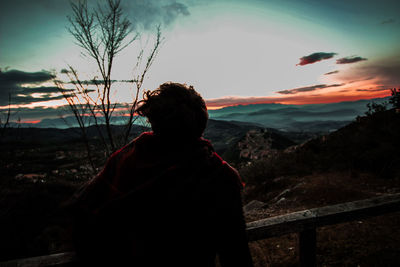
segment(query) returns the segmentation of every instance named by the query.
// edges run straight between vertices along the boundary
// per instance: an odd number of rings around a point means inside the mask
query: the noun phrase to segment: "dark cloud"
[[[104,81],[102,80],[93,79],[91,80],[84,80],[80,81],[81,84],[86,85],[97,85],[104,84]],[[61,74],[65,74],[70,75],[67,77],[74,77],[72,71],[64,68],[60,71]],[[118,83],[116,82],[125,83],[132,83],[136,81],[134,80],[130,79],[132,80],[111,80],[111,83]],[[65,82],[60,80],[56,80],[60,83],[67,84],[76,84],[79,82],[77,81],[73,81]]]
[[[323,74],[326,75],[330,75],[335,74],[340,72],[337,70],[334,71],[333,71]]]
[[[397,22],[392,18],[385,20],[380,23],[380,24],[384,25],[382,24],[391,24]]]
[[[388,61],[386,62],[377,63],[373,65],[361,69],[361,71],[369,75],[370,76],[380,80],[378,81],[382,84],[385,84],[392,87],[395,86],[399,86],[400,84],[400,61],[398,57],[397,59],[391,62]]]
[[[377,84],[384,87],[381,88],[400,87],[400,52],[392,56],[387,58],[383,58],[379,60],[369,61],[364,64],[355,65],[354,67],[345,72],[339,73],[336,77],[341,81],[346,83],[346,84],[366,81],[365,84]]]
[[[11,96],[11,104],[28,104],[37,102],[62,99],[62,95],[53,95],[61,92],[54,86],[40,86],[40,83],[51,81],[55,76],[49,72],[45,71],[35,72],[26,72],[18,70],[0,71],[0,106],[9,105],[9,96]],[[42,94],[40,97],[32,97],[36,93]],[[30,84],[39,85],[34,87]],[[65,91],[72,91],[69,89],[65,89]]]
[[[175,20],[175,18],[179,16],[180,15],[189,16],[190,14],[188,7],[181,3],[174,2],[172,3],[167,5],[163,7],[165,11],[164,16],[164,23],[168,25],[169,24]]]
[[[0,93],[0,106],[4,106],[9,104],[9,95],[11,99],[11,105],[18,105],[29,104],[37,102],[47,101],[54,100],[62,99],[61,95],[56,96],[52,96],[49,94],[43,95],[39,97],[34,97],[31,95],[15,94],[15,92],[12,92],[8,93]]]
[[[351,57],[347,57],[341,58],[336,61],[336,64],[349,64],[367,60],[368,59],[357,56],[353,56]]]
[[[360,89],[356,89],[356,91],[361,92],[372,92],[385,91],[389,91],[389,89],[385,87],[386,88],[376,88]]]
[[[19,117],[23,121],[50,119],[58,118],[66,116],[72,116],[70,108],[67,104],[62,106],[52,107],[40,106],[32,108],[25,107],[21,107],[11,108],[11,121],[16,121]],[[119,116],[117,110],[120,109],[128,110],[127,105],[117,104],[116,109],[115,116]],[[4,113],[8,111],[8,107],[0,108],[0,114]],[[82,112],[83,108],[79,105],[77,105],[78,109]],[[75,119],[73,116],[72,118],[73,122]]]
[[[34,83],[38,83],[48,81],[56,77],[50,73],[50,72],[45,71],[35,72],[27,72],[16,70],[10,70],[8,71],[0,72],[0,84],[17,84]]]
[[[190,14],[189,10],[187,5],[176,1],[170,0],[166,1],[152,0],[145,1],[139,0],[135,0],[133,1],[127,1],[124,3],[120,3],[125,7],[124,9],[127,13],[129,18],[132,22],[135,28],[142,27],[147,30],[154,30],[155,25],[162,24],[163,26],[167,26],[171,24],[180,16],[189,16]]]
[[[37,107],[31,108],[26,108],[20,107],[11,109],[12,119],[14,121],[20,118],[24,121],[29,120],[39,120],[47,118],[57,118],[65,114],[69,114],[69,112],[68,107],[64,106],[56,107],[46,107],[41,106]],[[6,109],[1,109],[0,107],[0,113],[6,111]]]
[[[333,84],[329,85],[323,84],[319,84],[321,85],[317,85],[311,86],[303,87],[292,89],[279,91],[276,93],[282,94],[286,94],[284,95],[291,94],[297,94],[297,93],[313,91],[326,88],[341,86],[345,84]]]
[[[84,80],[79,82],[84,85],[97,85],[104,84],[104,81],[100,80]],[[132,83],[136,80],[111,80],[111,83]],[[79,81],[71,81],[66,83],[73,84],[77,84],[78,82]]]
[[[64,96],[63,95],[53,96],[47,95],[39,97],[34,97],[30,95],[22,96],[23,95],[19,95],[15,96],[11,96],[11,104],[29,104],[39,102],[44,102],[54,100],[59,100],[64,98]]]
[[[321,52],[317,52],[300,58],[300,61],[297,65],[303,66],[304,65],[310,64],[321,61],[322,60],[329,59],[338,54],[336,53],[331,52],[329,53]]]
[[[65,16],[73,14],[69,2],[77,3],[77,0],[67,1],[43,0],[15,0],[11,1],[2,1],[0,11],[0,21],[7,25],[11,21],[26,21],[28,20],[41,23],[44,28],[51,29],[64,25],[68,23]],[[124,13],[135,26],[144,26],[144,28],[154,30],[152,26],[159,24],[169,25],[175,21],[177,17],[190,15],[189,9],[187,5],[175,0],[128,0],[120,2]],[[106,7],[106,1],[90,0],[86,0],[90,9],[96,9],[99,4]],[[35,26],[28,23],[24,23],[25,27],[32,28]],[[48,23],[50,17],[52,23]],[[7,33],[13,32],[8,29]],[[22,32],[22,29],[16,29],[18,30]],[[0,26],[0,34],[2,28]]]
[[[59,93],[60,91],[60,89],[56,87],[45,87],[41,86],[43,87],[20,87],[18,91],[20,95],[21,94],[24,94],[29,95],[35,93],[46,94]],[[73,91],[73,89],[64,89],[62,90],[67,92],[69,91]]]
[[[61,69],[60,73],[63,74],[69,74],[73,72],[67,69],[63,68],[64,69]]]

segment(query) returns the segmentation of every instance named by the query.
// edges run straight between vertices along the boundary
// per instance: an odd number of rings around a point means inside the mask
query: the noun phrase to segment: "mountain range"
[[[241,121],[249,123],[253,123],[263,127],[274,128],[281,131],[292,132],[330,132],[340,128],[355,120],[357,116],[363,115],[367,110],[366,105],[371,102],[382,103],[388,100],[388,98],[380,98],[376,99],[351,101],[335,103],[321,104],[296,105],[276,104],[262,104],[240,105],[209,111],[209,117],[216,120],[235,121]]]
[[[355,120],[357,116],[363,115],[367,110],[366,105],[371,102],[382,103],[388,100],[388,98],[373,99],[323,104],[293,105],[272,103],[270,104],[255,104],[231,106],[216,110],[208,110],[210,119],[224,121],[241,122],[250,125],[265,128],[273,128],[285,132],[299,132],[324,133],[331,132],[340,128]],[[62,129],[78,126],[74,117],[72,115],[62,118],[44,119],[39,122],[34,124],[30,123],[10,124],[11,127],[57,128]],[[119,125],[123,125],[127,117],[119,116],[112,117],[112,124]],[[143,118],[137,119],[138,125],[144,125],[149,126]],[[93,125],[94,123],[89,120],[88,124]],[[101,117],[98,119],[101,124]]]

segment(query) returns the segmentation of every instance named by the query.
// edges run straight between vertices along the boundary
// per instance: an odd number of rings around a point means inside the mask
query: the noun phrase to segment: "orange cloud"
[[[338,91],[329,92],[322,94],[313,94],[309,95],[301,94],[282,97],[279,96],[275,97],[242,97],[234,96],[211,99],[206,100],[207,108],[211,110],[221,108],[228,106],[240,105],[257,104],[277,103],[284,104],[293,104],[297,105],[308,104],[331,103],[347,101],[354,101],[362,99],[382,98],[390,95],[390,90],[373,87],[366,89],[361,89],[355,88],[345,89]]]
[[[41,120],[28,120],[26,121],[22,121],[22,123],[35,124],[36,124],[41,122]]]

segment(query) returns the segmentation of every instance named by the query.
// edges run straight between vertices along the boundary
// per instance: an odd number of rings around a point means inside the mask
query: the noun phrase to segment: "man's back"
[[[86,215],[92,216],[92,226],[83,224],[81,228],[77,227],[76,235],[77,250],[83,258],[90,261],[99,260],[103,263],[109,261],[114,264],[127,262],[141,266],[214,266],[216,253],[218,252],[222,266],[251,266],[251,258],[248,250],[240,196],[241,184],[238,174],[214,152],[209,142],[200,138],[190,143],[171,143],[159,138],[152,133],[144,133],[130,144],[112,155],[102,172],[77,196],[80,213],[77,220],[87,221]]]

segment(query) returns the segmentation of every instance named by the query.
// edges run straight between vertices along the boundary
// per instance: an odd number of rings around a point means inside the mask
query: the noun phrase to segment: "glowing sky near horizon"
[[[156,23],[164,21],[163,33],[165,40],[144,84],[144,89],[154,89],[167,80],[193,85],[207,101],[210,108],[236,104],[277,102],[290,104],[323,103],[387,96],[387,88],[400,86],[400,53],[398,46],[400,39],[400,2],[391,0],[373,1],[349,0],[345,1],[289,0],[251,1],[205,0],[162,1],[150,0],[146,1],[127,1],[125,10],[129,17],[146,26],[143,36],[150,35]],[[0,3],[0,66],[5,74],[6,70],[17,70],[29,73],[44,70],[55,70],[59,72],[69,64],[75,67],[83,76],[92,77],[96,75],[94,65],[80,55],[80,51],[65,27],[69,24],[65,16],[72,13],[67,1],[50,1],[7,0]],[[135,45],[120,54],[115,64],[114,78],[118,80],[132,79],[132,71],[139,46]],[[123,84],[119,84],[115,96],[118,101],[129,102],[131,91]],[[62,101],[54,98],[51,102],[20,103],[28,107],[59,105]],[[300,59],[314,54],[326,58],[302,65]],[[1,85],[0,77],[0,97],[5,97],[7,88]],[[138,13],[134,8],[141,4],[142,9]],[[178,8],[165,11],[167,6]],[[37,83],[32,88],[44,85]],[[18,86],[28,86],[20,82]]]

